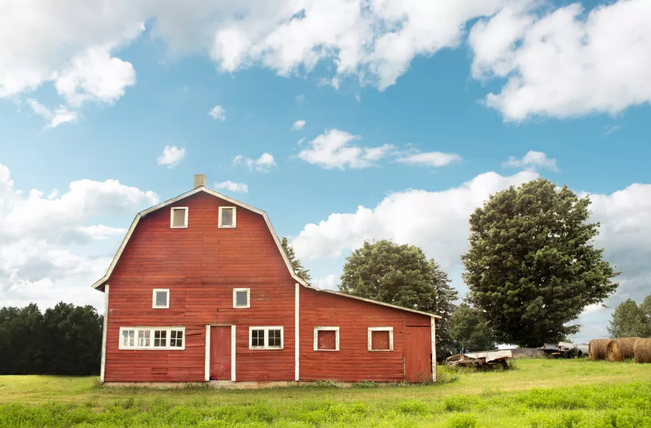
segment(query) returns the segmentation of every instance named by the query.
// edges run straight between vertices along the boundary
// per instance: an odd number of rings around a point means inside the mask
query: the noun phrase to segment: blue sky
[[[270,13],[260,1],[242,2],[242,9],[212,1],[180,14],[175,5],[123,4],[100,18],[94,13],[104,2],[96,0],[75,13],[66,13],[67,1],[56,10],[16,6],[0,20],[9,31],[0,35],[0,50],[11,53],[0,59],[0,209],[6,225],[0,229],[0,304],[22,305],[34,300],[45,307],[62,300],[99,305],[103,297],[88,286],[104,272],[135,212],[190,189],[194,173],[206,173],[210,187],[229,181],[247,186],[247,192],[216,189],[268,212],[279,235],[289,237],[319,286],[334,287],[347,254],[367,239],[385,238],[421,246],[449,272],[454,284],[463,294],[459,257],[464,252],[468,214],[492,192],[540,176],[594,196],[593,219],[602,222],[603,235],[596,242],[622,271],[622,286],[605,308],[590,308],[580,320],[585,326],[578,341],[604,335],[612,306],[629,297],[640,300],[649,292],[648,243],[651,237],[650,132],[651,6],[649,0],[607,2],[564,3],[495,0],[480,6],[458,2],[423,2],[287,1]],[[166,147],[184,154],[168,164],[158,162]],[[300,129],[290,129],[298,121],[306,121]],[[23,42],[25,30],[36,35]],[[219,105],[217,118],[208,114]]]

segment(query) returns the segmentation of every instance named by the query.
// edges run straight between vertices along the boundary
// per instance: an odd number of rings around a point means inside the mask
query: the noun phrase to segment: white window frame
[[[284,349],[284,328],[281,326],[259,326],[257,327],[249,327],[249,350],[280,350]],[[280,330],[281,334],[281,347],[273,347],[269,346],[269,330]],[[264,346],[252,346],[252,330],[264,330]]]
[[[153,289],[152,302],[152,308],[155,309],[169,309],[170,303],[170,290],[168,289]],[[166,304],[163,306],[158,306],[156,303],[156,294],[159,292],[166,292],[167,298]]]
[[[336,352],[340,350],[340,332],[339,327],[314,327],[314,351],[332,352]],[[319,349],[318,344],[318,337],[319,331],[335,331],[335,349]]]
[[[373,352],[389,352],[394,350],[393,335],[393,327],[368,327],[368,351]],[[389,331],[389,349],[373,349],[372,342],[372,331]]]
[[[185,327],[120,327],[119,340],[119,350],[185,350],[186,340],[186,332]],[[183,334],[181,347],[173,346],[175,347],[170,346],[171,338],[171,331],[181,331]],[[154,346],[154,341],[155,331],[166,331],[166,346]],[[123,336],[123,331],[134,331],[134,346],[124,346],[122,338]],[[149,331],[149,346],[140,346],[138,343],[139,331]]]
[[[188,228],[189,211],[189,207],[172,207],[170,210],[170,228],[174,229],[175,228]],[[174,221],[174,211],[177,210],[185,210],[185,218],[184,225],[182,226],[174,226],[173,219]]]
[[[221,206],[219,207],[218,218],[218,228],[236,228],[236,221],[237,215],[236,206]],[[233,221],[232,225],[222,225],[222,213],[224,209],[228,208],[226,209],[232,209],[233,211]]]
[[[250,288],[234,288],[233,291],[233,308],[250,308]],[[247,303],[244,305],[238,305],[237,302],[237,293],[239,292],[246,292],[247,296]]]

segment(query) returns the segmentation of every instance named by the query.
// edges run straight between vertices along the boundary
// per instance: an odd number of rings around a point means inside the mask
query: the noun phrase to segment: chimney
[[[202,186],[206,187],[207,180],[205,174],[194,174],[194,184],[193,188],[197,188]]]

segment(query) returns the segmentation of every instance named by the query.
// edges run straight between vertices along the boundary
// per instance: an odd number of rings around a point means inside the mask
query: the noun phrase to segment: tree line
[[[95,375],[99,373],[101,353],[103,319],[92,306],[77,306],[62,302],[42,313],[36,304],[31,304],[22,308],[6,307],[0,309],[0,375],[21,374]]]

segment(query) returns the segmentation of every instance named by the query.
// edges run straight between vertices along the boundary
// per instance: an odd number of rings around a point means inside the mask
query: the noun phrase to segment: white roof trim
[[[106,282],[111,275],[136,227],[140,219],[153,212],[200,192],[204,192],[233,204],[244,208],[260,215],[263,217],[292,278],[305,287],[310,287],[305,281],[296,275],[286,254],[266,212],[212,190],[202,186],[156,205],[137,214],[120,246],[105,275],[91,286],[96,289],[100,289]]]
[[[332,290],[327,289],[323,289],[315,287],[309,287],[309,288],[319,292],[327,293],[358,300],[379,305],[389,307],[395,309],[406,311],[438,319],[442,318],[441,316],[417,310],[378,301],[361,297],[348,294]]]

